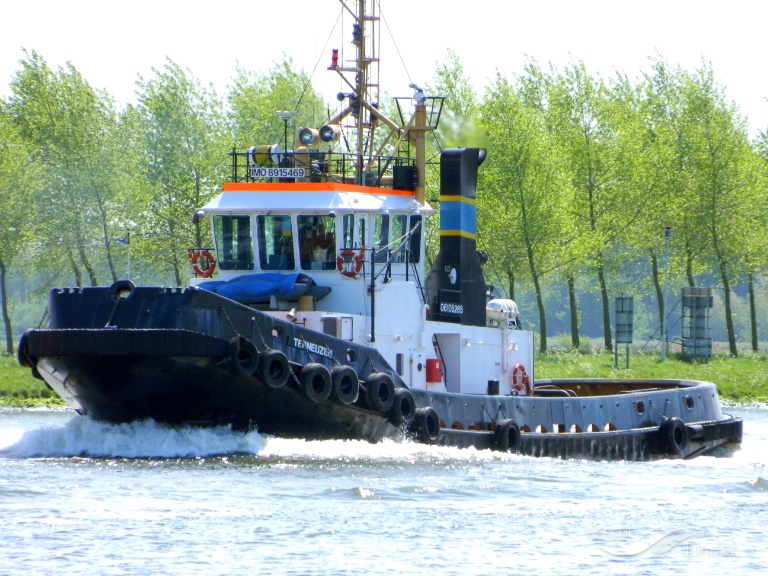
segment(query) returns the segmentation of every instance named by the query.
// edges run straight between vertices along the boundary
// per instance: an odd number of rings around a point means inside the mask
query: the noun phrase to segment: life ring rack
[[[357,251],[350,249],[343,249],[339,254],[336,260],[336,265],[337,269],[343,276],[351,278],[356,278],[362,269],[365,248],[360,248],[358,253]]]
[[[210,278],[214,273],[216,266],[216,261],[209,249],[190,249],[188,251],[188,258],[190,259],[195,276],[201,278]]]
[[[513,393],[518,394],[523,393],[532,397],[534,393],[530,378],[526,371],[524,364],[517,363],[512,370],[511,379],[511,385]]]

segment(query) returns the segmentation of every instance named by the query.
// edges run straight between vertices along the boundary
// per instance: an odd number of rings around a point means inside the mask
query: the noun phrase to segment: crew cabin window
[[[213,218],[215,242],[218,258],[218,265],[221,270],[253,270],[254,266],[252,247],[251,220],[249,215],[217,215]]]
[[[410,262],[417,263],[420,261],[421,253],[421,243],[423,223],[421,215],[414,215],[410,216],[409,231],[412,234],[410,240],[407,244],[409,249],[408,260]]]
[[[408,217],[404,214],[397,214],[392,217],[392,238],[393,244],[392,249],[397,251],[394,254],[392,261],[396,263],[404,263],[406,260],[406,251],[408,247],[407,243],[404,242],[408,232]]]
[[[342,247],[345,249],[357,249],[366,246],[365,237],[366,229],[365,222],[365,218],[361,217],[356,219],[354,214],[344,214],[342,217]]]
[[[292,225],[290,216],[284,215],[257,216],[257,225],[259,260],[261,270],[295,270],[294,247]]]
[[[330,270],[335,268],[336,252],[336,241],[335,218],[331,216],[299,215],[297,220],[299,235],[300,257],[301,269],[306,270]]]
[[[390,242],[389,227],[390,220],[389,215],[383,214],[377,214],[374,219],[373,246],[375,253],[375,262],[386,262],[389,257]]]

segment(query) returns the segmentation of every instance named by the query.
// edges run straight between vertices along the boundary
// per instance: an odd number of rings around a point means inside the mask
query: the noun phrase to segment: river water
[[[515,574],[760,574],[768,571],[768,409],[740,407],[726,410],[745,419],[744,442],[740,450],[725,450],[689,461],[666,461],[649,463],[566,461],[392,442],[375,445],[348,441],[310,442],[231,433],[226,429],[169,430],[151,422],[117,426],[98,423],[66,411],[0,411],[0,574],[387,574],[492,575]]]

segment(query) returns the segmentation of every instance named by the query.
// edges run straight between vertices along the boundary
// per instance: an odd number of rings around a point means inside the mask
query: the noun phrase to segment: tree
[[[684,74],[681,87],[684,100],[684,109],[681,121],[683,137],[681,143],[685,155],[684,188],[693,227],[706,236],[712,260],[718,270],[724,294],[725,316],[730,355],[738,356],[732,308],[732,287],[743,262],[744,244],[754,234],[745,232],[752,229],[754,208],[760,204],[754,202],[754,194],[762,194],[753,177],[752,163],[753,152],[748,140],[745,121],[739,117],[733,104],[726,99],[723,88],[715,82],[711,68],[703,67],[694,74]],[[763,234],[762,230],[753,233]]]
[[[436,160],[427,164],[426,171],[426,188],[433,192],[432,198],[439,203],[440,181],[440,173],[437,160],[443,149],[455,147],[485,147],[489,146],[487,137],[478,124],[479,107],[477,96],[457,54],[449,49],[443,64],[438,64],[433,81],[427,88],[427,93],[443,99],[439,124],[437,130],[427,135],[428,157]],[[427,220],[425,229],[427,250],[427,261],[430,265],[436,256],[439,245],[440,220],[438,210],[433,217]],[[486,169],[484,165],[480,170],[481,177]],[[480,195],[487,193],[481,190]]]
[[[311,87],[309,77],[302,71],[297,71],[297,67],[290,58],[284,57],[283,61],[274,65],[272,69],[265,73],[254,73],[238,67],[236,75],[227,95],[228,110],[227,119],[233,138],[232,145],[239,149],[261,144],[282,144],[282,149],[291,149],[293,145],[294,129],[300,127],[321,127],[329,118],[323,111],[322,99]],[[285,110],[295,113],[288,132],[288,142],[283,142],[286,127],[276,112]]]
[[[545,117],[541,110],[526,103],[518,88],[498,75],[495,84],[489,91],[483,102],[481,124],[488,135],[494,155],[489,158],[482,180],[487,189],[485,194],[477,203],[486,209],[477,211],[483,215],[480,221],[485,232],[491,232],[494,242],[493,254],[509,272],[524,264],[534,285],[539,316],[540,338],[540,352],[547,352],[547,325],[541,281],[543,277],[562,263],[569,225],[563,203],[569,186],[566,173],[560,170],[554,140],[544,126]]]
[[[23,140],[11,120],[8,109],[3,103],[0,107],[0,302],[6,339],[6,351],[9,355],[14,353],[14,348],[6,276],[8,270],[15,258],[25,246],[35,226],[33,219],[37,216],[35,199],[40,189],[40,166],[32,160],[32,154],[27,142]]]
[[[47,176],[45,190],[47,209],[41,216],[38,239],[41,252],[47,256],[56,255],[58,261],[69,261],[76,278],[80,277],[79,266],[83,266],[88,274],[91,285],[98,285],[97,261],[105,260],[113,281],[117,279],[111,252],[112,222],[119,206],[113,201],[123,181],[120,158],[121,144],[118,138],[117,117],[112,100],[104,93],[93,90],[71,64],[54,72],[39,54],[32,52],[22,63],[22,68],[11,82],[12,94],[9,106],[15,122],[22,136],[35,146],[37,161],[45,166]]]
[[[592,266],[596,273],[601,296],[604,340],[606,350],[612,350],[612,340],[608,291],[606,249],[622,241],[623,235],[637,218],[644,199],[639,189],[630,184],[635,164],[633,153],[635,147],[631,139],[623,137],[621,127],[628,117],[627,102],[619,92],[610,90],[606,83],[589,75],[583,62],[567,67],[563,76],[559,77],[547,93],[553,127],[567,156],[573,193],[570,204],[578,235],[592,250]]]
[[[136,141],[142,152],[144,169],[143,183],[136,187],[136,196],[133,203],[136,225],[133,236],[139,257],[154,257],[156,265],[172,271],[175,282],[180,286],[184,284],[185,260],[188,246],[201,247],[212,240],[204,238],[199,228],[192,225],[191,218],[195,210],[205,204],[216,192],[227,171],[226,163],[227,137],[221,106],[213,89],[202,85],[189,70],[185,71],[169,59],[162,70],[153,69],[155,76],[149,80],[140,79],[138,118],[130,118],[130,123],[141,130],[142,138]]]
[[[450,48],[447,53],[445,61],[437,66],[433,85],[429,86],[429,93],[445,98],[441,116],[440,125],[436,138],[439,147],[481,147],[487,142],[487,138],[478,122],[479,103],[477,95],[473,88],[472,82],[466,74],[458,55]]]

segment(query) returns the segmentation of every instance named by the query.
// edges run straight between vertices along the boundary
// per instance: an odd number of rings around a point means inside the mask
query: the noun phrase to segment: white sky
[[[553,63],[560,70],[575,60],[583,60],[591,73],[607,77],[618,69],[633,79],[648,68],[649,58],[659,52],[669,63],[693,71],[705,61],[712,64],[716,77],[750,122],[750,133],[768,129],[768,77],[766,73],[768,5],[764,0],[473,0],[381,0],[382,13],[389,27],[382,23],[382,83],[391,95],[409,95],[408,82],[431,83],[437,63],[444,61],[448,47],[456,51],[479,94],[497,70],[511,78],[531,56],[542,65]],[[343,35],[338,29],[324,50],[342,6],[335,0],[255,0],[235,2],[203,2],[199,0],[37,0],[30,2],[3,0],[0,6],[0,97],[9,95],[9,83],[24,56],[21,47],[39,52],[53,69],[70,61],[93,87],[106,89],[120,103],[133,102],[137,76],[151,77],[151,68],[162,68],[167,55],[205,83],[212,82],[222,97],[238,63],[248,70],[265,71],[285,53],[310,74],[319,59],[314,84],[329,101],[340,88],[336,75],[325,70],[330,62],[330,49],[350,44],[349,18]],[[390,40],[390,29],[400,53],[396,53]]]

